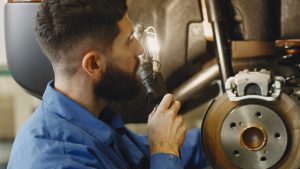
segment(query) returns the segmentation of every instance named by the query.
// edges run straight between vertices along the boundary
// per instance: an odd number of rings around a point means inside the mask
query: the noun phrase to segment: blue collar
[[[67,120],[71,123],[79,127],[101,142],[105,146],[109,146],[112,142],[114,138],[113,129],[119,130],[120,129],[125,130],[124,124],[120,116],[113,112],[110,108],[106,108],[101,112],[100,119],[96,117],[89,111],[71,99],[60,92],[54,89],[54,82],[52,79],[48,84],[43,96],[43,107],[50,111],[50,112],[58,115]],[[106,120],[107,116],[109,120],[104,122],[101,117],[105,117]]]
[[[119,134],[123,134],[125,131],[125,127],[122,119],[120,115],[116,114],[111,108],[107,107],[105,107],[100,114],[100,116],[98,118],[107,124],[112,128],[116,130]]]

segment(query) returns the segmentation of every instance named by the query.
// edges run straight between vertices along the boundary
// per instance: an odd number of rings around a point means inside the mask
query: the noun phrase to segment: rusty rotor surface
[[[244,161],[249,163],[257,161],[254,160],[263,161],[268,160],[265,156],[259,156],[261,152],[267,150],[265,153],[271,153],[271,149],[275,150],[274,157],[270,155],[269,156],[273,161],[266,163],[270,165],[253,165],[254,168],[289,169],[298,169],[300,166],[300,109],[298,104],[285,94],[282,94],[275,102],[268,102],[260,100],[245,100],[238,102],[230,102],[226,94],[224,94],[213,103],[208,110],[202,125],[202,145],[207,158],[211,166],[216,169],[236,169],[243,168],[243,160],[239,161],[238,160],[234,161],[230,155],[234,155],[239,156],[241,152],[248,152],[248,154],[258,154],[257,159],[253,158],[244,159]],[[264,123],[255,123],[249,124],[245,123],[240,125],[246,125],[240,130],[243,132],[236,132],[236,136],[232,136],[232,141],[236,141],[236,138],[241,138],[237,144],[238,150],[229,154],[228,149],[232,150],[224,145],[224,133],[222,138],[222,132],[224,132],[224,125],[228,117],[233,118],[230,114],[236,110],[240,109],[245,105],[249,111],[250,105],[262,110],[265,117],[272,118],[274,122],[272,128],[276,129],[280,134],[271,132],[270,125],[268,126],[264,125]],[[248,135],[253,136],[254,132],[256,140],[252,143],[247,141]],[[281,143],[277,146],[272,139],[280,138],[281,136]],[[236,127],[241,124],[236,123]],[[284,144],[286,140],[288,144]],[[222,144],[222,140],[223,138],[223,146]]]

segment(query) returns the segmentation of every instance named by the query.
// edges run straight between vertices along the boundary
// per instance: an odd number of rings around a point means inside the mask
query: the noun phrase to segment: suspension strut
[[[290,66],[294,67],[296,71],[291,75],[289,75],[285,76],[286,86],[289,87],[300,87],[300,39],[294,39],[292,40],[282,40],[276,41],[276,46],[279,50],[280,55],[278,61],[278,63],[279,65]]]

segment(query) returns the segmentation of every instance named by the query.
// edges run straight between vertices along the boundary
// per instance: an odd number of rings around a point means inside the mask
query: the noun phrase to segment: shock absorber
[[[290,71],[286,71],[290,74],[284,75],[285,81],[285,86],[289,89],[288,93],[292,96],[296,98],[298,100],[300,100],[300,39],[291,39],[289,40],[280,40],[276,41],[276,46],[279,50],[279,53],[278,64],[281,65],[292,68],[294,70]]]

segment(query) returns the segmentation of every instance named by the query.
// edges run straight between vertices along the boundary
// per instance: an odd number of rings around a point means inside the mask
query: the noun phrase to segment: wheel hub
[[[281,118],[272,110],[264,106],[260,105],[251,104],[239,107],[231,111],[225,118],[221,128],[221,144],[223,148],[225,153],[231,161],[238,166],[245,169],[254,169],[263,167],[268,168],[276,164],[281,158],[285,152],[287,147],[288,140],[287,131],[285,126]]]

